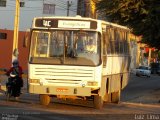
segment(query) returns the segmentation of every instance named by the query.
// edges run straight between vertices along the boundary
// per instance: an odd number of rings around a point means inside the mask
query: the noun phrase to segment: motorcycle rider
[[[23,87],[23,81],[22,77],[23,71],[22,73],[22,68],[19,64],[18,60],[14,60],[12,63],[13,65],[6,73],[7,76],[10,76],[9,79],[11,80],[16,79],[15,84],[13,87],[12,96],[14,96],[17,101],[21,93],[21,87]],[[13,77],[10,75],[14,75],[14,77]],[[6,85],[7,87],[7,84]]]

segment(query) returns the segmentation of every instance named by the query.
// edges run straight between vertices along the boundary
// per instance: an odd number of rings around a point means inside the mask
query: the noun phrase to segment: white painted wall
[[[135,74],[135,70],[137,65],[138,54],[137,51],[138,53],[137,49],[138,49],[137,41],[133,40],[135,41],[131,40],[130,43],[131,57],[131,62],[130,66],[131,72]]]
[[[32,23],[32,19],[35,17],[42,16],[67,16],[67,0],[20,0],[25,2],[25,7],[21,7],[20,10],[20,23],[19,27],[20,31],[26,31],[26,29],[30,28]],[[4,29],[13,30],[14,26],[14,22],[15,8],[15,0],[7,0],[7,3],[6,7],[0,7],[0,29]],[[55,10],[55,14],[51,15],[43,14],[43,2],[46,3],[52,3],[56,5]],[[69,13],[69,16],[75,16],[77,13],[77,0],[70,0],[71,5]],[[72,1],[72,4],[71,2]]]

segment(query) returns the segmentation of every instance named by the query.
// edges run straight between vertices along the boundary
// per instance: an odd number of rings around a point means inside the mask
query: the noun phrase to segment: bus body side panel
[[[123,76],[123,80],[121,84],[121,89],[125,88],[129,81],[129,77],[130,73],[128,72],[129,73],[124,73]]]
[[[119,90],[124,88],[127,85],[129,77],[128,78],[129,74],[129,73],[127,69],[128,69],[129,62],[128,57],[122,56],[123,57],[119,56],[107,56],[107,64],[105,68],[103,68],[103,76],[107,76],[104,78],[108,79],[108,83],[105,84],[109,84],[108,87],[108,93],[115,92],[119,91]]]

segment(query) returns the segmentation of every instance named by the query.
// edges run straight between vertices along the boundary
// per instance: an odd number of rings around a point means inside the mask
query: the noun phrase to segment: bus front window
[[[75,45],[77,52],[77,57],[82,58],[85,60],[90,60],[92,61],[94,65],[98,65],[100,61],[100,40],[98,36],[98,33],[94,32],[79,32],[75,35],[77,35],[77,40],[75,40],[76,42],[76,47]]]
[[[77,45],[77,49],[79,53],[85,52],[88,53],[94,53],[96,54],[100,51],[96,51],[99,49],[97,49],[99,46],[97,42],[98,42],[97,35],[98,34],[90,33],[86,33],[86,36],[85,34],[83,35],[78,35]]]
[[[33,31],[32,33],[31,46],[31,51],[30,58],[32,58],[30,62],[34,63],[51,64],[59,64],[74,65],[95,66],[99,64],[100,62],[100,37],[98,33],[96,32],[86,31],[80,32],[82,31],[60,31],[57,30],[53,31]]]
[[[49,33],[43,32],[36,32],[33,36],[32,40],[33,39],[32,41],[34,42],[35,46],[33,44],[34,54],[33,52],[34,56],[39,57],[47,57],[48,47]]]
[[[62,57],[63,56],[64,48],[64,32],[62,31],[54,31],[51,33],[50,46],[50,57]]]

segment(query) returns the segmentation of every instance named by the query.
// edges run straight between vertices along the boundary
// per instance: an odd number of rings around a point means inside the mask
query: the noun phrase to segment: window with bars
[[[25,2],[20,2],[20,7],[25,7]]]
[[[6,7],[6,0],[0,0],[0,7]]]
[[[50,4],[44,3],[43,6],[43,14],[55,14],[55,4]]]
[[[0,41],[2,39],[3,40],[7,39],[7,33],[0,33]]]

